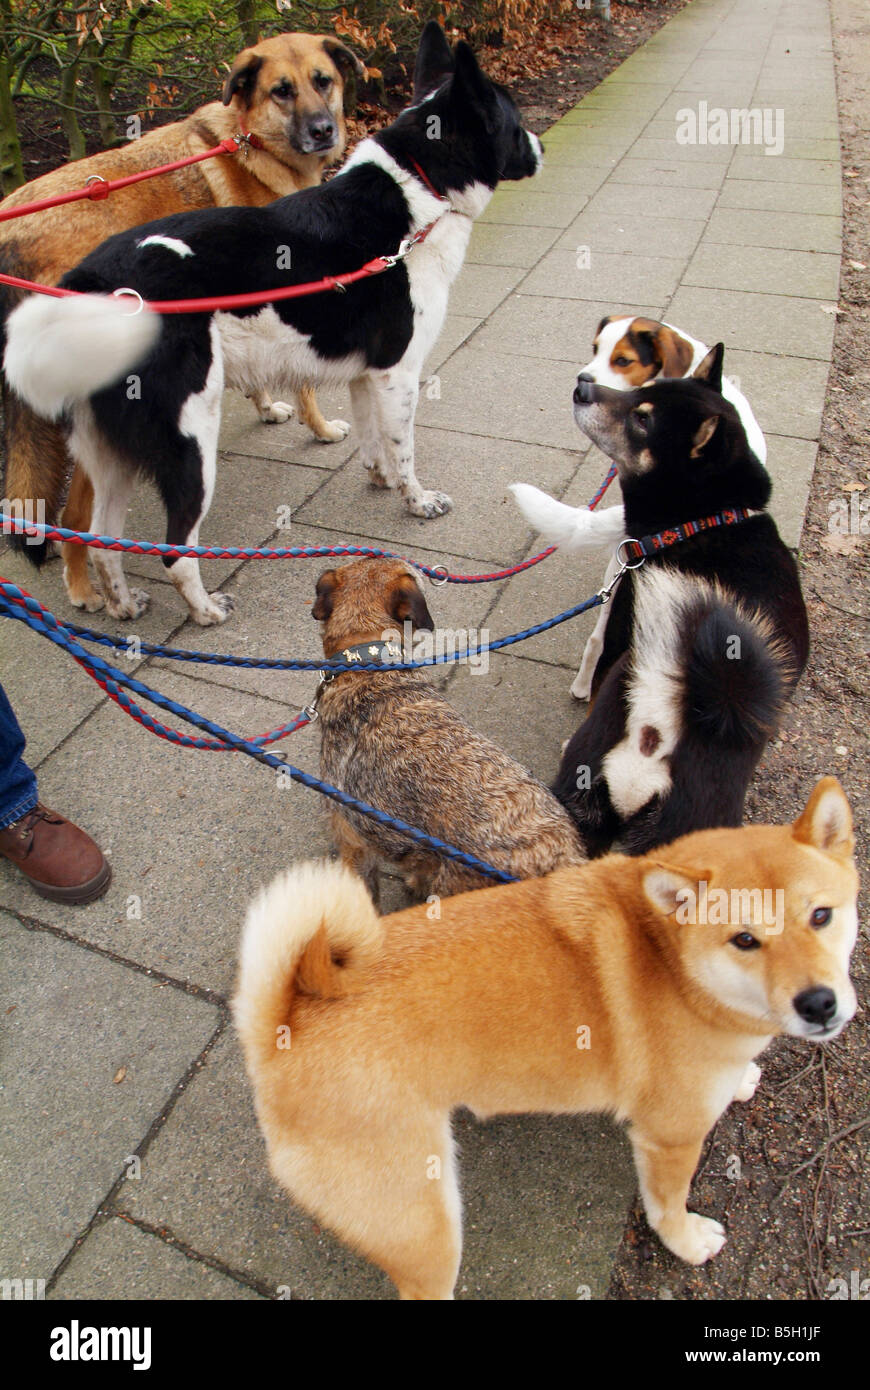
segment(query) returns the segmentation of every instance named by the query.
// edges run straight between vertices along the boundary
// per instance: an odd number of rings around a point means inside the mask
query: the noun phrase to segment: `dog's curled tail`
[[[703,740],[727,751],[742,752],[761,745],[776,733],[793,683],[791,664],[767,619],[731,603],[720,602],[700,616],[693,634],[685,671],[686,717]]]
[[[587,507],[573,507],[558,501],[534,486],[516,482],[509,487],[520,510],[533,528],[547,542],[569,552],[579,552],[617,543],[624,535],[624,519],[622,506],[609,507],[600,512],[591,510]]]
[[[385,930],[362,880],[341,865],[325,861],[311,861],[281,874],[253,900],[248,911],[242,935],[238,984],[233,1003],[234,1020],[247,1054],[255,1053],[263,1062],[275,1057],[286,1043],[293,1001],[300,994],[319,999],[337,998],[353,990],[361,968],[370,964],[380,953]]]
[[[26,298],[10,315],[6,324],[6,346],[2,365],[9,385],[35,413],[51,421],[60,417],[68,406],[84,400],[122,378],[151,351],[160,333],[160,317],[148,310],[132,311],[130,298],[96,295],[56,298],[37,294]]]

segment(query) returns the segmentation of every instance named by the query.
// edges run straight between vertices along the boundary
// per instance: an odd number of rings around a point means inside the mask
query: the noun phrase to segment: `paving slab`
[[[839,283],[839,255],[794,251],[785,251],[753,246],[727,246],[702,240],[684,276],[684,284],[776,294],[827,300],[836,299]]]
[[[783,140],[783,156],[796,161],[819,160],[827,162],[838,161],[840,154],[840,143],[838,138],[814,138],[807,136],[798,136],[796,132],[790,130]],[[741,154],[755,158],[774,157],[766,155],[766,150],[761,146],[748,145],[741,148]],[[813,99],[810,93],[809,100]]]
[[[565,299],[592,300],[596,302],[647,299],[664,303],[677,289],[688,258],[658,257],[641,254],[610,253],[603,249],[580,246],[575,248],[558,247],[548,252],[522,282],[522,295],[539,295],[552,298],[555,293]]]
[[[555,228],[512,227],[476,223],[473,230],[466,260],[467,265],[478,263],[492,265],[504,264],[529,268],[550,248],[557,236]]]
[[[631,150],[631,156],[622,160],[611,176],[613,183],[637,184],[659,188],[681,187],[688,188],[718,189],[726,175],[724,163],[711,163],[699,161],[688,164],[669,155],[654,159],[647,157],[634,157],[636,146]]]
[[[246,907],[255,890],[296,858],[329,852],[326,800],[296,784],[280,785],[276,773],[239,754],[183,750],[151,735],[109,702],[39,768],[42,799],[88,829],[110,859],[114,874],[108,893],[97,902],[80,908],[46,903],[5,863],[0,870],[0,906],[58,927],[78,939],[188,984],[220,992],[227,989],[234,975],[238,938]],[[260,734],[286,723],[294,711],[290,706],[208,682],[160,670],[152,682],[163,694],[203,713],[234,732]],[[284,747],[293,763],[315,774],[320,760],[316,734],[305,728]],[[301,677],[271,676],[271,690],[289,690],[303,682]]]
[[[173,988],[160,988],[143,974],[46,932],[28,930],[6,912],[0,912],[1,983],[4,1081],[0,1096],[0,1121],[4,1137],[0,1161],[0,1263],[7,1277],[49,1279],[117,1179],[189,1068],[215,1032],[220,1017],[216,1006]]]
[[[588,199],[588,195],[579,191],[573,195],[539,193],[519,187],[515,189],[501,189],[494,196],[480,220],[482,224],[527,225],[541,227],[564,227],[582,210]]]
[[[659,318],[663,305],[631,304],[621,300],[596,301],[581,299],[564,300],[557,297],[541,297],[515,293],[477,332],[474,339],[474,347],[528,357],[540,357],[563,360],[578,365],[588,359],[589,346],[594,338],[595,330],[603,317],[616,311]]]
[[[146,1300],[219,1301],[262,1300],[262,1296],[253,1289],[194,1258],[119,1216],[97,1224],[62,1273],[47,1297],[50,1301],[109,1300],[137,1301]]]
[[[668,305],[666,318],[677,325],[692,325],[692,333],[706,342],[723,341],[727,349],[743,348],[747,350],[776,353],[781,352],[828,362],[833,340],[836,303],[769,293],[751,293],[722,289],[706,289],[682,285]],[[729,370],[730,355],[725,361],[725,371]]]
[[[352,437],[333,443],[324,443],[314,438],[307,426],[302,425],[295,416],[283,424],[262,422],[250,401],[239,392],[226,390],[223,397],[219,445],[222,454],[297,464],[312,468],[328,469],[342,464],[355,446]],[[349,420],[349,395],[346,389],[317,390],[317,399],[325,418]]]
[[[491,314],[524,276],[524,268],[520,266],[491,265],[470,263],[464,266],[451,292],[451,296],[454,302],[462,305],[464,315],[482,319]]]
[[[739,380],[765,433],[815,440],[818,438],[828,376],[828,364],[799,357],[734,351],[728,353],[726,371]]]
[[[416,430],[417,474],[425,486],[447,492],[453,498],[454,510],[441,517],[426,520],[411,516],[396,493],[371,488],[361,464],[331,479],[314,500],[297,513],[297,521],[350,534],[362,532],[404,547],[411,554],[421,545],[430,550],[441,548],[498,564],[505,563],[521,549],[524,529],[508,512],[504,499],[506,485],[524,472],[540,477],[542,488],[561,487],[576,467],[573,455],[563,450],[423,425]]]
[[[729,177],[736,179],[759,180],[811,186],[819,185],[829,189],[839,190],[841,174],[839,160],[803,159],[776,156],[759,159],[741,150],[735,154],[729,169]],[[808,190],[807,201],[812,206],[813,192]]]
[[[535,358],[524,363],[521,374],[517,373],[515,359],[494,352],[489,348],[479,350],[473,342],[466,345],[443,367],[439,376],[440,390],[437,399],[423,399],[418,409],[418,426],[443,428],[559,449],[576,447],[576,431],[571,412],[571,395],[576,381],[577,367],[572,363]],[[517,377],[509,394],[499,395],[499,385],[512,377]],[[471,496],[464,501],[463,506],[474,508],[477,497]]]
[[[519,646],[491,653],[487,673],[466,665],[458,667],[448,689],[450,702],[478,731],[499,744],[538,779],[549,785],[559,769],[562,742],[578,728],[586,707],[569,696],[570,669],[534,659],[525,642]],[[537,570],[518,577],[527,581],[520,587],[526,612],[554,612],[571,602],[564,583],[567,577],[562,566],[563,585],[559,586],[560,571],[542,575],[540,585],[530,578]],[[492,638],[523,627],[516,608],[508,618],[506,610],[497,608],[487,621]],[[573,629],[564,649],[580,653],[577,619],[562,626]],[[547,710],[546,718],[517,718],[519,710]],[[547,561],[538,570],[550,569]]]
[[[583,212],[558,238],[554,244],[555,248],[569,247],[576,251],[579,246],[587,246],[593,255],[598,251],[609,253],[621,252],[632,257],[639,247],[648,257],[677,257],[687,262],[695,248],[706,225],[700,218],[686,221],[664,215],[647,217],[587,212]]]
[[[774,212],[803,213],[809,208],[816,215],[840,216],[842,203],[839,188],[814,185],[809,195],[803,185],[766,180],[762,181],[728,176],[722,186],[717,205],[717,209],[736,208],[765,210]]]
[[[792,213],[730,208],[716,208],[707,226],[706,238],[708,242],[766,248],[796,250],[813,253],[829,252],[839,258],[842,233],[842,221],[838,216],[827,216],[810,213]]]
[[[665,202],[658,194],[653,182],[652,186],[639,186],[608,182],[588,201],[588,212],[633,216],[655,215],[663,211],[675,218],[693,220],[708,218],[713,209],[716,199],[716,191],[711,189],[691,189],[669,188]]]

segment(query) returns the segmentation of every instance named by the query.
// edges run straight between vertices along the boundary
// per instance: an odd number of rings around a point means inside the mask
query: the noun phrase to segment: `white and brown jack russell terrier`
[[[641,317],[610,315],[600,321],[593,343],[593,357],[577,378],[620,390],[632,390],[661,378],[690,377],[707,354],[707,346],[675,326]],[[574,508],[560,502],[531,485],[519,483],[510,486],[518,506],[530,523],[547,541],[565,551],[581,552],[607,546],[615,547],[625,536],[623,509],[620,505],[593,512],[586,506]],[[592,679],[602,648],[609,610],[604,605],[583,652],[580,669],[570,689],[576,699],[589,700]],[[733,404],[741,419],[749,446],[764,466],[767,453],[764,436],[744,395],[733,382],[723,376],[722,395]],[[606,570],[605,585],[613,579],[620,568],[613,557]]]

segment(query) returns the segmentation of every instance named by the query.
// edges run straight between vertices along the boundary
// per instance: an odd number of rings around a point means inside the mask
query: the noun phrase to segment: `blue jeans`
[[[5,828],[34,808],[38,801],[36,777],[21,757],[25,746],[25,739],[5,692],[0,684],[0,829]]]

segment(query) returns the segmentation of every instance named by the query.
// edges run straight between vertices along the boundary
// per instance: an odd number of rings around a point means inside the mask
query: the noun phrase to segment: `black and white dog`
[[[565,748],[554,792],[571,812],[591,855],[612,849],[639,855],[697,829],[740,825],[749,780],[807,661],[808,623],[796,564],[766,509],[771,489],[770,478],[750,446],[737,409],[721,395],[722,344],[697,367],[695,379],[669,380],[625,393],[579,379],[574,396],[577,425],[617,464],[628,534],[640,538],[735,507],[755,513],[734,525],[702,531],[651,556],[640,571],[625,574],[616,588],[593,684],[592,711]]]
[[[70,451],[94,482],[93,530],[119,536],[137,473],[155,481],[167,509],[167,542],[195,545],[213,494],[223,377],[246,392],[294,390],[302,384],[349,384],[362,460],[376,485],[398,489],[413,514],[430,518],[450,510],[450,497],[421,487],[414,472],[414,421],[421,368],[443,325],[450,285],[462,266],[473,219],[483,211],[500,179],[518,180],[535,174],[541,165],[541,143],[525,129],[509,93],[484,76],[467,44],[451,50],[437,22],[428,23],[416,59],[413,104],[387,129],[363,141],[334,180],[260,208],[218,208],[176,215],[112,237],[63,278],[63,286],[88,293],[86,298],[29,298],[10,316],[4,365],[9,384],[39,415],[68,419]],[[394,267],[347,289],[226,312],[176,315],[130,312],[136,301],[111,295],[128,286],[149,301],[239,294],[340,275],[390,252],[434,222],[428,234]],[[196,559],[165,560],[172,581],[201,625],[222,622],[233,606],[227,595],[205,593]],[[117,617],[137,617],[148,603],[147,595],[128,588],[117,553],[93,552],[109,613]]]

